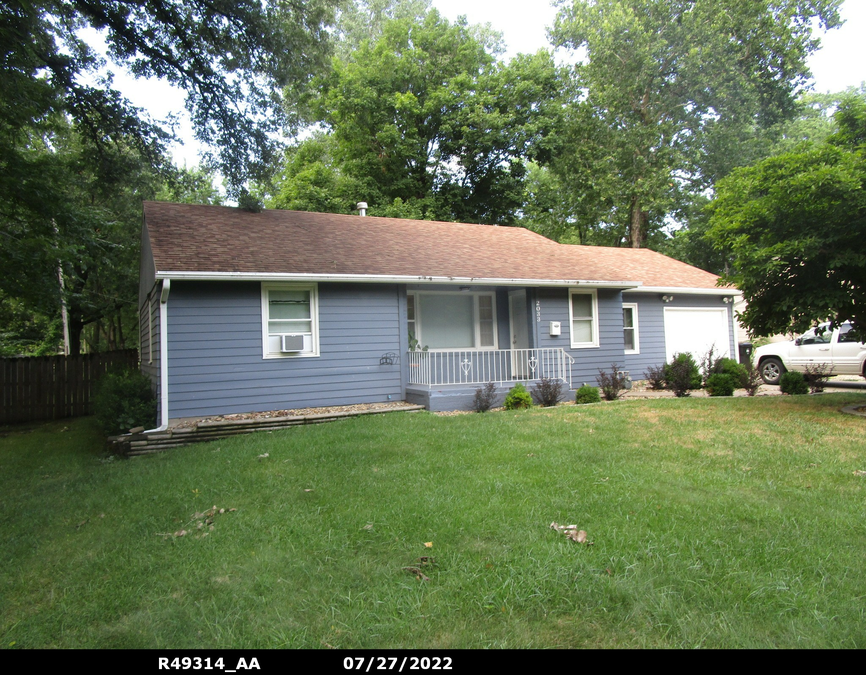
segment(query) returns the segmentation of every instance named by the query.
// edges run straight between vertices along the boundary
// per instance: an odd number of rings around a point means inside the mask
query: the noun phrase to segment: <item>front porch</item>
[[[467,410],[472,408],[475,390],[491,381],[497,386],[497,406],[501,403],[510,388],[518,381],[528,385],[543,378],[560,379],[571,389],[571,366],[575,361],[565,350],[557,348],[537,349],[466,350],[411,351],[407,353],[408,379],[406,390],[406,400],[411,403],[422,405],[435,412],[449,410]]]

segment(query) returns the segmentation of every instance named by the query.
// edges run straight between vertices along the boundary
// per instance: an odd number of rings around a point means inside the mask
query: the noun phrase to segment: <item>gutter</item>
[[[219,272],[196,272],[156,271],[156,278],[197,281],[278,281],[380,283],[482,285],[545,287],[557,286],[564,287],[582,286],[596,288],[636,289],[642,286],[642,281],[618,281],[575,279],[550,279],[504,278],[410,275],[369,275],[347,274]]]

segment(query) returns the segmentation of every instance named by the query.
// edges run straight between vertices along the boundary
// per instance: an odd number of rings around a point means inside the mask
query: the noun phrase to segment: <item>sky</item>
[[[470,23],[490,23],[494,29],[502,32],[506,50],[504,58],[508,59],[518,53],[533,53],[539,49],[549,48],[546,32],[556,16],[556,7],[537,0],[433,0],[433,5],[443,16],[453,21],[460,15],[465,15]],[[841,27],[822,35],[822,49],[810,58],[809,64],[814,76],[814,87],[817,92],[835,92],[858,86],[866,79],[866,0],[845,0],[841,10],[842,18],[847,22]],[[183,93],[162,83],[143,83],[121,73],[115,68],[115,84],[134,104],[146,109],[158,120],[170,113],[184,113]],[[198,147],[192,139],[192,130],[185,116],[179,132],[182,138],[189,139],[185,145],[175,147],[173,153],[177,164],[198,165]]]

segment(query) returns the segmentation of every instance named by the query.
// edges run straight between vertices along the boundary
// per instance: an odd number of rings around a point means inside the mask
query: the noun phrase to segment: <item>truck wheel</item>
[[[760,365],[760,373],[763,380],[766,384],[773,385],[778,384],[782,374],[785,372],[785,368],[780,360],[774,357],[770,357],[762,361]]]

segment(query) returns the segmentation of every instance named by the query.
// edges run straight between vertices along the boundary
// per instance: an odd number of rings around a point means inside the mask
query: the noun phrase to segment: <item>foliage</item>
[[[810,393],[819,393],[823,392],[828,380],[832,376],[835,366],[824,363],[820,364],[809,364],[805,366],[805,370],[803,374],[804,379],[809,387]]]
[[[624,372],[619,370],[618,365],[613,363],[609,373],[602,369],[598,369],[597,381],[605,399],[609,401],[613,401],[619,399],[627,387],[629,380],[628,375]]]
[[[734,391],[738,384],[737,379],[732,375],[724,373],[712,373],[707,379],[706,388],[710,396],[732,396]]]
[[[110,61],[127,66],[136,77],[158,77],[184,90],[196,137],[204,144],[221,149],[209,158],[226,180],[230,197],[239,197],[247,178],[265,173],[277,147],[274,134],[287,119],[274,92],[288,82],[305,83],[322,66],[328,42],[325,25],[333,20],[333,2],[323,0],[301,3],[214,3],[207,0],[152,0],[137,4],[111,0],[42,1],[15,4],[13,11],[4,11],[0,26],[0,51],[3,55],[0,125],[5,142],[55,114],[66,114],[88,131],[92,141],[101,146],[120,136],[134,139],[155,158],[168,135],[120,96],[107,78],[88,85],[104,61],[85,43],[80,28],[88,27],[101,32]]]
[[[488,382],[484,387],[476,389],[473,401],[473,411],[481,413],[485,412],[491,409],[495,402],[497,394],[496,389],[496,385],[492,382]]]
[[[151,380],[139,371],[125,371],[121,372],[107,373],[101,377],[96,386],[92,403],[95,416],[106,435],[125,433],[130,429],[140,426],[151,429],[156,421],[157,403],[152,390]]]
[[[559,402],[562,395],[562,389],[563,381],[557,378],[543,377],[533,386],[532,393],[532,397],[536,404],[546,407],[556,406]]]
[[[707,373],[705,371],[705,381],[708,381],[710,375],[717,374],[722,374],[729,375],[736,389],[745,386],[748,375],[746,367],[733,359],[724,357],[715,360]]]
[[[782,374],[779,383],[780,390],[783,394],[794,395],[801,395],[809,393],[809,387],[802,373],[795,371],[789,371]]]
[[[526,159],[543,158],[549,153],[550,135],[558,108],[554,103],[560,85],[550,54],[520,55],[506,65],[495,61],[492,48],[462,19],[452,25],[432,9],[421,19],[402,18],[383,22],[378,38],[360,42],[356,51],[343,59],[334,59],[331,73],[315,82],[317,94],[308,102],[313,118],[326,126],[327,134],[303,142],[290,154],[275,191],[277,205],[314,205],[318,208],[348,213],[358,200],[369,203],[369,214],[504,224],[513,222],[522,202]]]
[[[666,387],[665,374],[665,369],[664,364],[660,366],[649,366],[645,371],[644,376],[649,384],[651,390],[658,391],[662,390]]]
[[[866,236],[866,159],[861,139],[866,133],[866,95],[848,97],[835,117],[840,130],[824,144],[773,157],[748,168],[738,169],[718,184],[710,234],[718,246],[729,247],[736,255],[736,268],[725,279],[740,288],[748,305],[739,318],[754,337],[790,331],[803,333],[817,321],[829,318],[835,327],[848,319],[861,336],[866,335],[866,256],[862,244]]]
[[[741,364],[745,371],[745,376],[741,381],[741,387],[746,390],[747,394],[751,397],[755,396],[759,388],[762,386],[763,382],[760,371],[750,359],[745,364]]]
[[[762,0],[750,3],[743,0],[597,0],[564,2],[551,35],[556,44],[586,53],[575,69],[575,80],[562,137],[567,150],[553,166],[564,184],[574,193],[574,219],[591,227],[601,223],[632,246],[645,246],[673,215],[695,195],[700,195],[739,160],[742,143],[754,135],[755,127],[764,128],[793,113],[794,94],[807,82],[807,57],[820,45],[811,32],[813,20],[828,28],[839,25],[838,0]]]
[[[687,352],[674,354],[672,361],[664,366],[665,381],[668,388],[674,391],[676,397],[688,397],[690,390],[701,389],[702,377],[699,368],[691,354]]]
[[[532,407],[532,397],[525,387],[522,383],[516,383],[508,393],[505,398],[503,407],[507,410],[512,410]]]
[[[62,337],[62,328],[58,319],[49,315],[29,310],[25,304],[18,299],[8,297],[0,291],[0,357],[33,356],[49,355],[58,353]]]
[[[721,178],[730,172],[732,160],[739,166],[747,166],[767,158],[796,150],[804,143],[824,143],[837,129],[833,114],[844,98],[844,94],[821,94],[811,92],[800,95],[796,102],[794,115],[764,129],[744,129],[737,139],[727,139],[725,146],[717,137],[713,142],[719,149],[708,153],[707,158],[714,166],[709,170],[711,175]],[[734,267],[734,256],[729,246],[716,246],[709,234],[710,227],[709,196],[694,195],[680,208],[679,219],[684,223],[658,249],[666,255],[719,275],[730,273]],[[736,147],[735,153],[727,149],[732,142]]]
[[[576,391],[575,403],[580,404],[586,404],[597,403],[601,401],[601,397],[598,388],[585,384]]]

